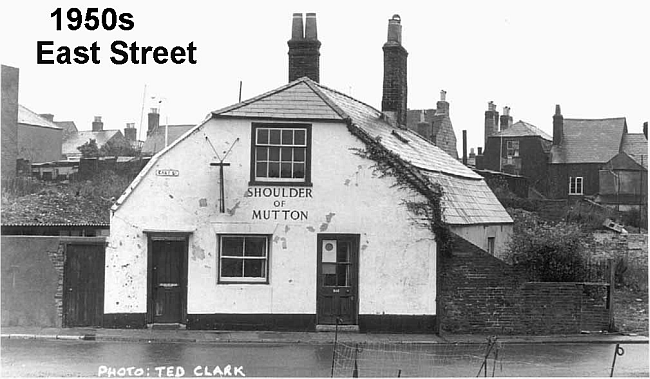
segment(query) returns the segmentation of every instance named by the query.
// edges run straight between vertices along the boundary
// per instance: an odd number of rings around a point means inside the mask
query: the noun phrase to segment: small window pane
[[[243,247],[242,240],[238,238],[223,237],[222,242],[222,256],[243,256]]]
[[[281,151],[281,161],[286,162],[291,162],[292,160],[292,149],[290,148],[282,148]]]
[[[257,147],[256,150],[256,156],[258,161],[263,161],[268,160],[268,149],[270,148],[264,147]]]
[[[295,148],[293,149],[294,161],[297,162],[304,162],[305,160],[305,148]]]
[[[269,133],[268,129],[259,128],[258,130],[257,128],[257,144],[268,144],[269,134]]]
[[[234,258],[224,258],[220,261],[222,262],[221,273],[222,277],[241,277],[243,270],[243,260]]]
[[[267,177],[267,163],[265,162],[261,162],[256,164],[256,177]]]
[[[304,146],[305,144],[305,130],[295,130],[294,137],[294,144],[297,145]]]
[[[337,256],[337,262],[348,262],[349,243],[344,242],[340,242],[338,243]]]
[[[347,265],[337,265],[337,285],[340,286],[347,286],[348,284],[348,278],[349,266]]]
[[[282,130],[282,144],[285,145],[292,145],[293,143],[293,130]]]
[[[271,129],[270,132],[270,144],[275,145],[279,145],[281,141],[281,137],[280,130],[276,129]]]
[[[244,260],[244,277],[252,277],[261,278],[265,277],[265,260]]]
[[[275,178],[279,178],[280,176],[280,167],[279,163],[271,162],[270,161],[269,166],[268,177]]]
[[[293,178],[305,178],[304,165],[303,163],[294,163],[293,168]]]
[[[282,163],[281,166],[281,177],[284,178],[292,178],[292,164],[290,163]]]
[[[269,150],[269,160],[272,161],[280,161],[280,148],[278,147],[270,147]]]
[[[336,264],[329,263],[326,263],[322,264],[322,273],[326,275],[332,275],[336,274]]]
[[[262,257],[266,256],[266,246],[265,241],[267,240],[263,237],[245,237],[245,256],[251,256]]]

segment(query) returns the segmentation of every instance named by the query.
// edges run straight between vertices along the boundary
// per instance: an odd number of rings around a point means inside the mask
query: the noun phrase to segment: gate
[[[63,327],[102,327],[104,295],[105,248],[104,243],[93,243],[83,242],[81,243],[68,243],[65,247],[64,281],[63,294]]]

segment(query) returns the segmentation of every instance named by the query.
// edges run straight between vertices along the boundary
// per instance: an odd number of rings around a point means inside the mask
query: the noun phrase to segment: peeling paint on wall
[[[231,208],[227,209],[227,213],[231,216],[234,216],[236,212],[240,205],[240,201],[239,201]]]
[[[285,234],[289,232],[290,230],[290,229],[289,225],[286,225],[285,228]]]
[[[328,223],[322,223],[319,228],[320,232],[324,232],[328,229],[329,225]]]
[[[311,233],[315,232],[315,228],[311,226],[307,226],[306,229],[307,230],[310,232],[313,232]]]
[[[203,198],[199,199],[199,207],[207,207],[208,203],[207,205],[207,200],[206,198]]]
[[[193,244],[192,247],[192,259],[195,260],[198,258],[198,259],[203,260],[205,259],[205,253],[204,249],[199,246],[198,246],[195,244]]]
[[[282,249],[285,249],[286,251],[287,247],[286,239],[287,238],[283,237],[279,239],[282,241]]]

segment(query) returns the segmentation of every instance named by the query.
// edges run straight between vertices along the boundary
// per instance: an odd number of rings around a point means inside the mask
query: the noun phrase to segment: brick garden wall
[[[440,267],[439,315],[441,332],[456,333],[525,334],[575,334],[584,330],[597,331],[607,329],[609,315],[606,306],[606,287],[601,285],[590,285],[575,283],[529,283],[524,275],[515,271],[512,267],[460,238],[456,238],[454,252],[451,257],[441,258]]]

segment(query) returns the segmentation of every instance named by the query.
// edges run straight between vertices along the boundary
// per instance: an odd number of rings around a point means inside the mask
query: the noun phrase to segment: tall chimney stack
[[[102,131],[103,129],[103,123],[101,119],[101,116],[96,116],[95,115],[94,120],[92,123],[92,131]]]
[[[124,134],[125,138],[129,141],[136,141],[137,139],[137,130],[134,123],[128,123],[127,122],[126,127],[124,130]]]
[[[396,120],[399,125],[406,125],[407,107],[407,59],[408,53],[401,43],[402,39],[402,32],[401,19],[399,15],[395,14],[392,18],[388,20],[388,29],[387,42],[383,45],[384,57],[384,70],[382,104],[382,111],[391,116]]]
[[[147,136],[151,135],[158,127],[159,125],[159,121],[160,117],[159,110],[156,108],[151,108],[149,113],[148,114],[148,123]]]
[[[503,109],[503,115],[500,116],[500,129],[501,131],[505,130],[511,126],[512,126],[513,120],[512,116],[510,116],[510,110],[511,108],[507,106],[506,105]]]
[[[484,133],[485,137],[484,146],[488,147],[487,146],[488,138],[489,137],[496,134],[498,125],[499,118],[499,114],[496,110],[496,104],[494,104],[492,100],[488,104],[488,109],[485,113]]]
[[[468,160],[467,153],[467,130],[463,130],[462,133],[462,140],[463,138],[462,144],[463,148],[462,163],[467,166],[467,158]]]
[[[553,117],[553,145],[560,145],[562,141],[563,137],[563,117],[561,113],[560,104],[556,104],[555,113]]]
[[[446,91],[441,89],[440,94],[440,99],[437,103],[437,109],[436,113],[439,114],[449,114],[449,104],[446,100]]]
[[[316,82],[319,82],[319,60],[320,54],[319,49],[321,45],[317,38],[317,34],[316,13],[306,13],[305,27],[303,29],[303,20],[302,13],[293,13],[292,34],[291,39],[287,42],[289,47],[289,80],[290,82],[305,76]]]

